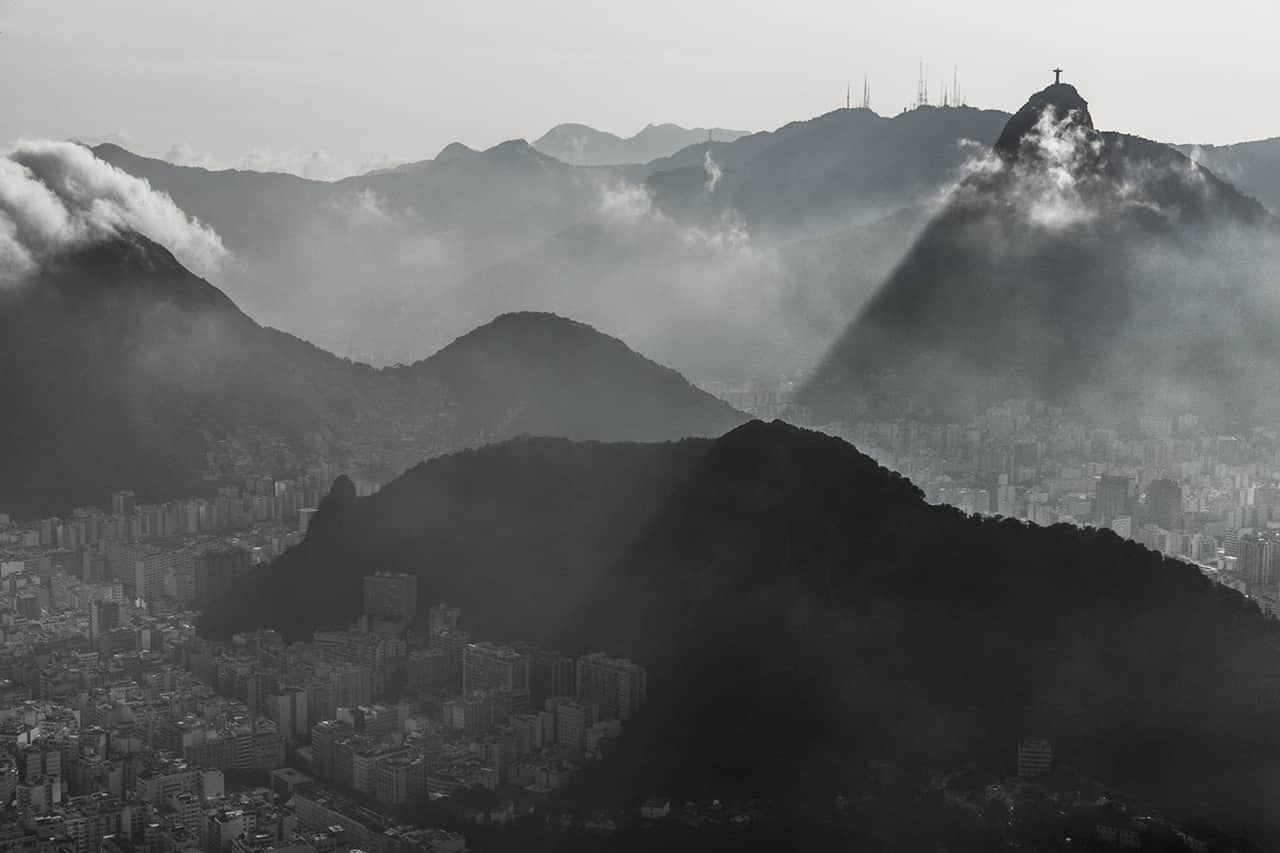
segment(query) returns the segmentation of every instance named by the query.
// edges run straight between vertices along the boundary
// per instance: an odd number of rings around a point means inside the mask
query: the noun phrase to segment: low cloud
[[[89,149],[73,142],[21,141],[0,155],[0,282],[12,281],[36,270],[40,264],[63,253],[106,240],[129,231],[138,232],[171,250],[186,267],[205,277],[216,272],[228,256],[219,236],[209,227],[182,212],[167,195],[156,191],[146,182],[97,159]]]
[[[956,191],[959,201],[984,199],[995,181],[1001,181],[1000,198],[1029,224],[1050,233],[1085,224],[1129,210],[1142,209],[1173,219],[1179,216],[1186,205],[1207,201],[1212,190],[1203,168],[1194,157],[1154,157],[1141,150],[1131,151],[1133,141],[1126,137],[1102,134],[1079,122],[1074,114],[1063,115],[1049,107],[1021,141],[1017,158],[1007,159],[986,147],[976,147],[974,155],[967,163]]]
[[[705,151],[704,168],[707,176],[705,188],[708,193],[714,192],[723,176],[723,169],[712,157],[710,150]]]
[[[1053,108],[1043,110],[1036,125],[1022,140],[1017,158],[1009,161],[984,145],[964,167],[964,175],[975,180],[961,183],[958,190],[963,201],[967,192],[983,197],[988,190],[988,181],[998,178],[1008,179],[1003,197],[1033,225],[1052,231],[1086,223],[1099,214],[1097,203],[1084,197],[1092,174],[1085,166],[1101,154],[1101,139],[1088,128],[1079,124],[1070,115],[1060,116]]]

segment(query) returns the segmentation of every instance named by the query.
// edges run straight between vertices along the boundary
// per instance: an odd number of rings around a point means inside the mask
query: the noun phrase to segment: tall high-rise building
[[[469,632],[458,629],[443,628],[431,634],[429,639],[432,649],[439,649],[444,651],[447,656],[450,678],[456,678],[461,671],[465,650],[471,641]]]
[[[6,755],[0,758],[0,803],[7,805],[13,800],[19,780],[18,768],[14,759]]]
[[[135,493],[132,491],[121,491],[112,494],[112,514],[118,516],[127,516],[132,514],[135,504]]]
[[[120,607],[119,602],[98,600],[93,602],[90,614],[90,642],[95,644],[103,634],[120,626]]]
[[[1013,447],[1013,463],[1015,467],[1034,468],[1040,463],[1040,449],[1038,443],[1034,441],[1017,441]]]
[[[347,666],[332,673],[330,677],[330,695],[332,704],[336,707],[352,707],[371,704],[373,696],[373,672],[366,666]]]
[[[417,578],[413,575],[384,572],[378,572],[377,574],[365,576],[363,588],[363,612],[370,617],[385,619],[394,619],[406,623],[412,622],[417,612]]]
[[[1094,510],[1094,518],[1096,522],[1105,523],[1120,516],[1129,515],[1131,478],[1122,476],[1103,474],[1097,483]]]
[[[1240,558],[1239,563],[1239,571],[1249,583],[1261,586],[1271,586],[1277,582],[1277,558],[1280,554],[1280,543],[1269,536],[1248,536],[1241,539],[1239,543]]]
[[[299,522],[298,525],[299,532],[305,535],[308,532],[311,520],[313,519],[317,511],[317,508],[299,508],[298,513]]]
[[[645,700],[647,688],[647,674],[644,668],[627,659],[611,658],[602,653],[592,653],[578,658],[576,666],[576,695],[579,702],[598,704],[606,716],[626,720],[638,710]]]
[[[599,717],[599,712],[603,710],[593,703],[553,699],[548,702],[554,714],[556,733],[556,743],[560,746],[580,753],[585,752],[586,746],[587,732]]]
[[[511,692],[530,690],[531,655],[526,651],[512,646],[498,646],[488,642],[470,643],[463,652],[463,696],[469,697],[478,691],[502,690]]]
[[[1160,479],[1151,483],[1148,489],[1148,510],[1151,522],[1167,530],[1177,530],[1182,528],[1182,488],[1176,481],[1169,479]]]
[[[460,618],[460,609],[456,607],[451,607],[447,604],[442,602],[430,608],[428,612],[428,635],[434,634],[438,631],[444,629],[456,629]]]
[[[1017,755],[1017,767],[1018,775],[1022,777],[1032,777],[1046,774],[1052,769],[1052,746],[1050,741],[1042,738],[1025,738],[1019,741]]]
[[[267,716],[275,722],[280,735],[292,743],[306,735],[310,730],[309,720],[308,695],[307,691],[296,687],[283,687],[267,699]]]
[[[546,700],[553,697],[571,695],[576,689],[576,663],[575,659],[553,651],[538,650],[533,653],[531,680],[531,700],[535,707],[541,707]]]

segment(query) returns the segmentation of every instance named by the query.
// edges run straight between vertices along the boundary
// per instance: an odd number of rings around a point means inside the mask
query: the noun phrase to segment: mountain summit
[[[1261,205],[1171,148],[1142,138],[1094,129],[1086,102],[1072,85],[1059,84],[1037,93],[1007,123],[991,153],[972,162],[947,203],[830,352],[799,399],[821,419],[845,419],[876,409],[960,415],[984,408],[996,397],[1023,395],[1060,404],[1085,406],[1105,419],[1125,421],[1145,410],[1197,411],[1210,419],[1249,418],[1280,407],[1280,351],[1271,332],[1278,310],[1267,301],[1267,268],[1280,253],[1280,231]]]
[[[1008,122],[994,146],[996,151],[1006,157],[1018,156],[1026,137],[1034,132],[1045,121],[1071,129],[1079,129],[1093,133],[1094,127],[1087,103],[1074,86],[1068,84],[1056,83],[1032,96],[1028,101]]]

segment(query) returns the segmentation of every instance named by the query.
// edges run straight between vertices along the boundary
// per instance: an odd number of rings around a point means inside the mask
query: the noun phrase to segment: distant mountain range
[[[647,445],[518,440],[429,461],[364,500],[343,480],[323,502],[304,543],[242,581],[233,605],[207,612],[199,630],[210,636],[270,626],[293,638],[356,618],[365,567],[413,573],[419,580],[419,612],[441,599],[462,607],[464,628],[484,640],[528,639],[569,654],[600,650],[631,657],[649,668],[649,708],[628,723],[608,770],[592,779],[630,797],[766,799],[799,812],[825,802],[875,760],[952,769],[973,761],[1002,772],[1024,734],[1052,738],[1057,763],[1175,807],[1195,802],[1202,813],[1246,813],[1276,826],[1262,777],[1280,757],[1280,741],[1263,722],[1278,713],[1279,630],[1242,597],[1205,579],[1193,565],[1165,559],[1108,532],[969,517],[952,508],[927,505],[914,487],[841,441],[781,424],[752,422],[718,439]],[[877,787],[868,793],[870,807],[895,795]]]
[[[234,256],[216,282],[254,317],[357,360],[380,364],[416,361],[499,313],[527,310],[563,314],[616,332],[634,346],[691,377],[738,383],[795,376],[812,370],[900,265],[921,236],[941,233],[933,220],[963,206],[947,197],[958,187],[972,192],[1010,115],[971,108],[924,107],[886,118],[864,109],[847,109],[729,141],[704,139],[644,164],[574,167],[518,139],[480,152],[455,143],[430,160],[330,184],[283,176],[181,168],[102,145],[96,153],[172,196],[180,207],[216,229]],[[1182,281],[1200,268],[1211,275],[1236,261],[1201,229],[1200,241],[1179,246],[1186,261],[1169,274]],[[1134,139],[1134,159],[1161,168],[1186,160],[1163,160],[1165,147]],[[1252,169],[1236,172],[1245,192],[1265,198],[1265,157]],[[1205,207],[1203,222],[1221,230],[1238,221],[1229,204]],[[1101,253],[1099,275],[1119,276],[1119,257]],[[1201,149],[1201,160],[1232,171],[1216,150]],[[954,278],[987,275],[958,265],[946,271]],[[1082,258],[1070,269],[1083,276],[1094,262]],[[1200,170],[1213,187],[1220,183],[1209,170]],[[1262,259],[1268,250],[1252,246],[1247,251]],[[1127,192],[1151,189],[1131,180]]]
[[[1179,150],[1254,197],[1272,211],[1280,214],[1280,137],[1228,145],[1177,145]]]
[[[889,214],[905,206],[925,202],[957,179],[961,167],[994,139],[1008,119],[1008,113],[964,107],[952,108],[925,107],[886,118],[866,109],[840,109],[806,121],[793,122],[771,132],[756,133],[729,144],[703,142],[650,165],[649,186],[658,205],[672,214],[712,220],[731,212],[743,218],[750,227],[793,233]],[[709,189],[708,168],[720,172],[713,189]]]
[[[961,417],[1012,394],[1083,407],[1105,422],[1125,423],[1145,411],[1194,411],[1222,424],[1247,423],[1280,410],[1280,352],[1273,329],[1280,315],[1266,285],[1280,242],[1276,221],[1260,204],[1171,148],[1133,136],[1096,130],[1080,93],[1064,83],[1037,93],[1005,126],[989,159],[973,170],[825,359],[799,399],[820,420],[848,419],[890,410]]]
[[[673,124],[650,124],[633,136],[625,138],[581,124],[567,123],[558,125],[532,143],[534,148],[568,164],[587,166],[642,164],[671,155],[688,146],[711,140],[730,142],[747,135],[747,132],[720,128],[686,128]]]
[[[548,314],[506,314],[414,365],[379,370],[344,360],[291,336],[256,324],[218,289],[184,269],[167,250],[134,233],[59,257],[19,285],[0,288],[0,354],[8,368],[0,374],[0,397],[11,404],[0,428],[0,508],[19,517],[67,511],[75,505],[101,504],[114,489],[132,488],[144,499],[171,498],[209,488],[208,477],[233,471],[238,458],[254,459],[279,471],[300,470],[316,459],[355,465],[362,449],[404,444],[437,452],[527,433],[605,440],[656,440],[718,434],[744,417],[618,341],[579,323]]]
[[[388,363],[415,361],[500,312],[540,306],[512,303],[496,312],[473,305],[462,288],[471,272],[527,251],[579,220],[598,198],[597,178],[539,153],[520,140],[479,152],[452,144],[435,159],[333,183],[311,181],[287,175],[231,171],[213,172],[139,157],[110,144],[96,147],[93,152],[110,164],[142,178],[174,200],[180,208],[214,228],[235,258],[217,282],[250,314],[271,325],[288,329],[333,351]],[[565,302],[558,310],[572,315]]]
[[[616,331],[638,348],[696,378],[741,381],[808,370],[909,246],[939,196],[974,152],[961,141],[991,142],[1003,124],[1004,115],[976,110],[930,108],[887,119],[862,110],[845,110],[730,142],[720,135],[644,165],[585,167],[567,165],[518,140],[479,153],[455,142],[430,160],[327,185],[284,176],[189,169],[134,156],[112,145],[94,149],[106,161],[143,178],[220,233],[235,259],[218,283],[254,316],[339,352],[383,362],[412,361],[501,312],[528,309],[566,314]],[[723,170],[711,189],[708,168]]]

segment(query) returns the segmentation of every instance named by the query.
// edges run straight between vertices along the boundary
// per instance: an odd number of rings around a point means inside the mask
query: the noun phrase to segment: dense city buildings
[[[0,794],[25,845],[45,827],[65,835],[67,849],[86,849],[84,839],[100,833],[110,849],[130,850],[139,843],[195,850],[327,849],[462,850],[462,835],[397,822],[395,810],[481,788],[498,798],[498,814],[520,800],[565,792],[643,710],[649,687],[644,667],[603,650],[581,655],[473,635],[458,607],[423,600],[417,576],[372,571],[362,579],[363,616],[356,624],[317,631],[308,641],[288,643],[269,630],[214,644],[197,638],[192,627],[201,604],[231,595],[237,580],[299,541],[325,480],[278,481],[255,477],[214,497],[143,506],[125,492],[111,496],[112,513],[82,507],[68,516],[0,526]],[[1249,596],[1267,615],[1280,616],[1280,459],[1273,436],[1226,437],[1203,433],[1193,419],[1148,420],[1133,434],[1089,427],[1058,409],[1012,400],[968,424],[880,421],[824,426],[915,481],[931,501],[1037,524],[1096,524],[1160,552],[1195,563],[1208,576]],[[1017,773],[1030,779],[1053,771],[1053,747],[1040,737],[1017,740]]]
[[[224,488],[218,498],[142,506],[124,490],[111,496],[112,513],[80,508],[67,518],[0,525],[0,820],[11,820],[12,833],[0,826],[0,852],[8,850],[373,851],[463,853],[464,835],[397,821],[394,810],[482,787],[505,798],[490,814],[510,816],[514,801],[561,791],[603,752],[645,700],[644,668],[600,653],[577,658],[523,643],[500,644],[470,636],[459,608],[438,602],[418,621],[418,577],[378,572],[363,579],[363,617],[353,626],[317,631],[308,642],[286,643],[272,631],[238,635],[225,644],[201,640],[192,629],[201,606],[233,594],[236,580],[297,542],[324,483],[251,477],[241,489]]]
[[[531,657],[526,650],[511,646],[498,646],[489,642],[469,643],[463,653],[462,693],[464,697],[470,697],[478,693],[488,693],[496,691],[529,693]]]
[[[1280,525],[1280,431],[1262,427],[1240,437],[1207,432],[1196,415],[1143,416],[1127,430],[1092,426],[1084,415],[1030,400],[1009,400],[965,424],[905,419],[826,424],[819,428],[849,440],[880,463],[911,478],[933,502],[953,505],[969,513],[1000,515],[1044,526],[1062,524],[1101,526],[1163,554],[1197,564],[1206,575],[1247,595],[1268,615],[1275,615],[1280,597],[1280,568],[1276,563]]]

